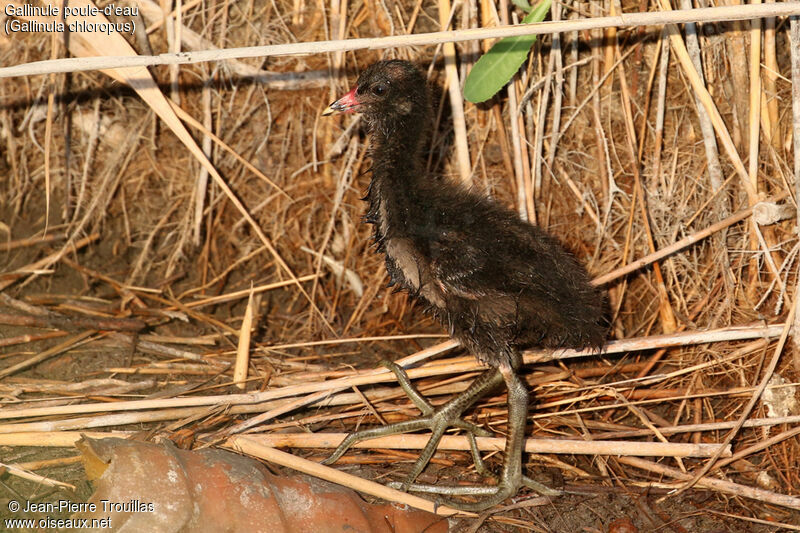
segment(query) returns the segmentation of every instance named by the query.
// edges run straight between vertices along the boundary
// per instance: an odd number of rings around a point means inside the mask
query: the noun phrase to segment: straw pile
[[[452,45],[404,45],[404,37],[443,29],[489,28],[513,22],[520,11],[500,9],[488,0],[453,3],[444,0],[185,2],[181,12],[164,11],[152,0],[139,0],[139,17],[121,16],[111,22],[136,22],[134,34],[72,33],[68,46],[55,34],[30,32],[0,35],[0,64],[12,65],[71,56],[143,56],[173,52],[394,36],[396,47],[333,52],[95,71],[62,64],[70,72],[0,78],[0,253],[0,450],[12,473],[73,464],[71,445],[81,434],[170,438],[183,446],[279,446],[316,461],[357,425],[397,421],[417,414],[387,370],[373,370],[381,359],[408,360],[411,377],[436,404],[464,387],[479,368],[405,295],[386,289],[382,259],[372,252],[368,227],[360,222],[370,158],[356,118],[320,119],[321,110],[352,83],[360,68],[381,57],[409,58],[429,71],[432,82],[460,84],[491,39],[457,42],[455,69],[443,68]],[[486,104],[472,105],[441,91],[429,163],[432,172],[469,180],[560,237],[607,291],[613,326],[607,354],[529,352],[526,377],[533,393],[530,469],[587,495],[612,492],[664,494],[675,487],[713,496],[703,504],[721,514],[716,520],[754,531],[774,531],[760,522],[800,524],[798,369],[800,361],[792,336],[798,247],[794,203],[798,155],[800,60],[791,57],[789,17],[676,26],[663,24],[667,3],[577,3],[556,6],[551,16],[566,21],[649,10],[651,26],[566,27],[558,36],[542,35],[514,82]],[[399,479],[415,445],[390,439],[347,454],[347,462],[370,465],[379,476]],[[695,514],[683,493],[672,500],[640,499],[629,507],[652,528]],[[472,473],[468,451],[441,451],[427,478],[453,483]],[[471,417],[501,434],[506,420],[501,396],[481,402]],[[54,469],[34,483],[80,480],[80,471]],[[531,511],[522,506],[497,515],[511,526]]]

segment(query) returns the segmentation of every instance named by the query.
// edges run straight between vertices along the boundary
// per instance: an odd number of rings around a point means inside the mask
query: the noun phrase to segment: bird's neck
[[[421,178],[423,149],[427,136],[423,116],[412,120],[405,120],[401,124],[389,125],[380,125],[372,131],[372,139],[373,178],[385,182],[390,186],[400,186]]]
[[[374,238],[378,245],[378,250],[383,251],[385,239],[405,232],[410,211],[423,180],[424,169],[422,161],[423,150],[427,134],[421,122],[415,127],[383,129],[374,127],[371,138],[372,177],[366,199],[369,205],[365,219],[374,226]]]

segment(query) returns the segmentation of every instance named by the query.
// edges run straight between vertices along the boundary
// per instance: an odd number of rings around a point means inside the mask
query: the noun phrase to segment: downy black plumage
[[[427,175],[422,164],[428,134],[431,111],[427,81],[416,67],[406,61],[392,60],[375,63],[362,73],[355,88],[329,107],[329,112],[362,112],[371,136],[372,177],[368,188],[366,221],[374,225],[374,238],[380,252],[384,254],[391,282],[422,300],[453,337],[485,364],[500,370],[509,388],[509,404],[513,387],[516,391],[513,402],[525,404],[516,409],[517,426],[523,427],[528,397],[513,375],[521,363],[520,350],[527,347],[601,347],[607,331],[603,323],[603,299],[575,258],[547,233],[485,195],[448,180]],[[469,398],[469,404],[501,377],[490,372],[484,387]],[[503,472],[509,484],[520,484],[520,474]],[[480,510],[481,505],[460,506]],[[518,487],[506,488],[506,493],[515,492]],[[332,458],[343,454],[342,446]],[[356,441],[374,434],[356,436]],[[459,405],[459,416],[466,407]]]

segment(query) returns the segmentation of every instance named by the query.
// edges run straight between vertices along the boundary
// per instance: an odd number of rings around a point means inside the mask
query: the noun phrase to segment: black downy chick
[[[385,259],[391,282],[421,299],[455,339],[491,368],[478,377],[465,392],[436,410],[413,388],[401,368],[392,368],[409,396],[425,415],[419,419],[351,434],[326,462],[334,462],[354,443],[367,438],[430,428],[434,433],[402,488],[444,494],[486,496],[476,503],[447,502],[464,510],[482,510],[511,496],[524,484],[549,495],[556,492],[522,476],[522,451],[528,400],[527,389],[516,373],[521,363],[520,350],[527,347],[601,348],[607,331],[603,323],[603,296],[591,285],[584,269],[554,238],[493,200],[453,182],[426,176],[422,159],[431,111],[426,80],[417,68],[407,61],[393,60],[374,63],[360,75],[356,87],[334,103],[323,113],[362,112],[371,135],[372,176],[367,195],[367,221],[374,225],[374,237]],[[460,419],[462,412],[502,381],[508,388],[509,430],[502,473],[496,486],[463,488],[416,485],[412,483],[428,462],[447,427],[464,428],[470,437],[488,432]],[[472,446],[477,467],[484,470],[476,447]]]

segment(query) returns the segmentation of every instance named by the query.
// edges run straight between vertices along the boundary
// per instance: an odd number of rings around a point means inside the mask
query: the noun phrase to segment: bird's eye
[[[382,84],[378,84],[372,87],[372,89],[373,94],[377,96],[382,96],[387,90],[387,89],[386,85]]]

